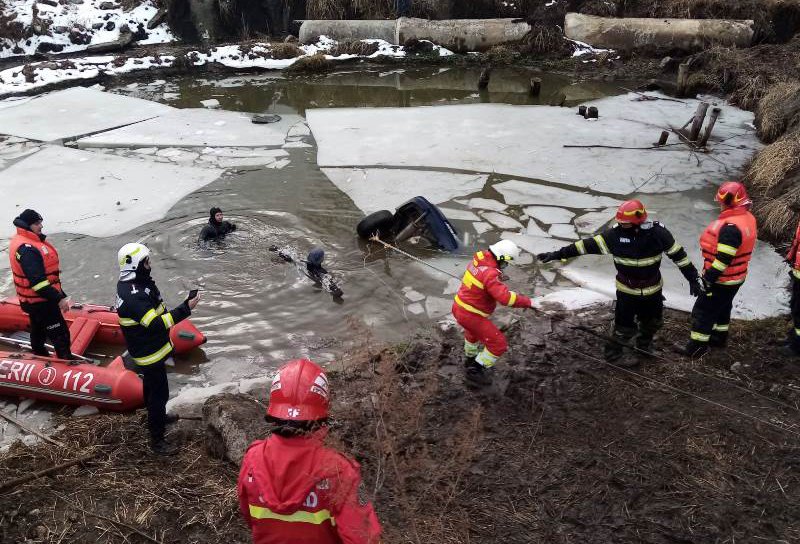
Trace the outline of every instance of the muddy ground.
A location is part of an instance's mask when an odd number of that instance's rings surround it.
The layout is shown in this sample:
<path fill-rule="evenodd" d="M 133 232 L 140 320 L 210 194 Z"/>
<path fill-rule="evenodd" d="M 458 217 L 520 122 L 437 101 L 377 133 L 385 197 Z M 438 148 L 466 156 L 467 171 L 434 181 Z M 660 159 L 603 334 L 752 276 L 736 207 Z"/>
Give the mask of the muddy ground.
<path fill-rule="evenodd" d="M 430 330 L 407 344 L 389 348 L 373 345 L 365 334 L 363 345 L 330 370 L 334 397 L 332 443 L 358 457 L 389 543 L 574 543 L 645 542 L 651 543 L 800 542 L 800 367 L 779 352 L 788 325 L 782 318 L 734 325 L 730 348 L 694 363 L 672 354 L 671 343 L 686 341 L 687 316 L 670 311 L 655 356 L 633 372 L 609 366 L 597 358 L 603 341 L 574 325 L 585 325 L 602 333 L 610 317 L 608 308 L 548 317 L 528 312 L 508 330 L 513 349 L 499 364 L 497 385 L 487 392 L 467 390 L 461 379 L 461 339 L 456 331 Z M 207 456 L 201 423 L 182 420 L 172 432 L 183 437 L 185 448 L 178 458 L 164 459 L 146 455 L 141 413 L 64 420 L 65 429 L 54 437 L 66 445 L 15 446 L 0 462 L 0 483 L 90 452 L 97 456 L 84 464 L 0 492 L 0 542 L 96 542 L 107 543 L 172 542 L 247 543 L 249 534 L 237 516 L 235 491 L 236 467 Z"/>

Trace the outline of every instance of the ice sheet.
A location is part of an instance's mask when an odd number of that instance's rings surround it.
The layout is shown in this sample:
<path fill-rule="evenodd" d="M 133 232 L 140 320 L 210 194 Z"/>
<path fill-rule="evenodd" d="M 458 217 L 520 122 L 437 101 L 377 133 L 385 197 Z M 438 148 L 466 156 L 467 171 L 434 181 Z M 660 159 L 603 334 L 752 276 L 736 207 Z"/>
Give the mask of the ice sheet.
<path fill-rule="evenodd" d="M 477 215 L 470 211 L 466 210 L 461 210 L 457 209 L 440 207 L 440 210 L 448 219 L 453 220 L 478 221 L 481 219 Z"/>
<path fill-rule="evenodd" d="M 322 172 L 341 190 L 349 196 L 360 210 L 366 214 L 385 209 L 392 210 L 414 196 L 422 195 L 435 204 L 440 204 L 460 196 L 465 196 L 481 190 L 487 181 L 487 175 L 459 174 L 444 172 L 430 172 L 414 170 L 371 168 L 367 169 L 355 168 L 323 168 Z"/>
<path fill-rule="evenodd" d="M 114 94 L 83 87 L 76 87 L 46 94 L 15 106 L 0 109 L 0 132 L 30 139 L 48 142 L 86 135 L 138 122 L 175 111 L 174 108 L 154 102 Z"/>
<path fill-rule="evenodd" d="M 403 108 L 336 108 L 307 110 L 307 119 L 319 147 L 318 162 L 324 167 L 378 165 L 449 168 L 465 171 L 487 172 L 538 179 L 615 194 L 673 191 L 702 187 L 711 179 L 722 179 L 733 174 L 760 146 L 750 127 L 754 114 L 724 105 L 711 142 L 713 152 L 708 156 L 693 153 L 679 145 L 655 150 L 587 148 L 564 148 L 565 145 L 597 145 L 644 148 L 651 147 L 661 131 L 671 125 L 681 127 L 693 114 L 699 101 L 636 101 L 639 95 L 629 94 L 589 102 L 600 110 L 600 120 L 592 123 L 576 115 L 572 108 L 480 104 Z"/>
<path fill-rule="evenodd" d="M 595 208 L 613 206 L 617 206 L 619 201 L 609 197 L 564 189 L 539 183 L 517 180 L 511 180 L 494 185 L 495 189 L 502 194 L 507 203 L 516 205 L 537 204 L 550 204 L 556 206 L 567 206 L 575 208 Z"/>
<path fill-rule="evenodd" d="M 566 224 L 555 224 L 548 231 L 550 235 L 555 237 L 569 239 L 577 239 L 577 235 L 575 229 L 572 225 Z"/>
<path fill-rule="evenodd" d="M 504 212 L 508 206 L 505 204 L 496 200 L 489 199 L 483 198 L 473 198 L 468 200 L 467 204 L 470 208 L 479 209 L 490 210 L 498 212 Z"/>
<path fill-rule="evenodd" d="M 301 118 L 296 114 L 283 114 L 279 122 L 268 124 L 252 124 L 250 115 L 233 111 L 198 109 L 171 109 L 163 115 L 151 120 L 80 139 L 77 146 L 84 148 L 93 147 L 147 147 L 151 146 L 166 147 L 259 147 L 280 146 L 284 144 L 289 128 Z"/>
<path fill-rule="evenodd" d="M 521 249 L 533 254 L 557 250 L 567 244 L 567 242 L 550 237 L 545 237 L 509 232 L 503 232 L 501 237 L 515 242 Z"/>
<path fill-rule="evenodd" d="M 124 233 L 143 224 L 163 218 L 172 206 L 185 196 L 215 180 L 221 171 L 214 169 L 164 164 L 55 146 L 45 146 L 41 151 L 16 163 L 0 173 L 0 191 L 5 197 L 0 200 L 0 222 L 6 234 L 10 234 L 13 219 L 21 210 L 30 205 L 45 217 L 45 229 L 48 234 L 63 232 L 103 237 Z M 33 201 L 25 195 L 35 195 Z"/>
<path fill-rule="evenodd" d="M 611 298 L 603 294 L 583 288 L 568 288 L 545 295 L 534 299 L 534 306 L 539 308 L 548 309 L 556 305 L 568 310 L 573 310 L 580 309 L 600 304 L 607 304 L 611 302 Z"/>
<path fill-rule="evenodd" d="M 548 206 L 529 206 L 523 209 L 528 216 L 535 218 L 544 223 L 550 225 L 558 223 L 570 223 L 575 214 L 571 211 L 563 208 Z"/>
<path fill-rule="evenodd" d="M 599 211 L 589 212 L 580 216 L 575 219 L 574 224 L 580 234 L 593 234 L 598 231 L 609 222 L 613 223 L 615 215 L 615 208 L 606 208 L 605 210 Z"/>
<path fill-rule="evenodd" d="M 523 225 L 518 221 L 506 215 L 495 212 L 482 212 L 480 217 L 501 229 L 524 229 Z"/>

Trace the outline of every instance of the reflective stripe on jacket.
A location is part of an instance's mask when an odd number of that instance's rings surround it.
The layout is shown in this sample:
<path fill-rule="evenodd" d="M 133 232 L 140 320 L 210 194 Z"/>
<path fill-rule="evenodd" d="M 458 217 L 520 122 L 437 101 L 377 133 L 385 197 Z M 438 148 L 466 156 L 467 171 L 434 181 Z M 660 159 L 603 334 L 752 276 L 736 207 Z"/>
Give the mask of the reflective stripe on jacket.
<path fill-rule="evenodd" d="M 743 283 L 747 275 L 749 264 L 757 239 L 757 230 L 756 219 L 747 208 L 742 207 L 724 210 L 717 219 L 710 224 L 700 237 L 700 244 L 704 261 L 704 272 L 712 268 L 720 272 L 719 278 L 715 282 L 724 285 L 735 285 Z M 727 225 L 734 225 L 740 232 L 742 241 L 738 248 L 719 242 L 720 230 Z M 726 265 L 717 258 L 721 254 L 733 259 Z"/>
<path fill-rule="evenodd" d="M 55 248 L 48 242 L 42 240 L 38 235 L 31 231 L 17 227 L 17 233 L 10 241 L 9 250 L 10 266 L 12 271 L 15 288 L 21 303 L 35 303 L 44 302 L 47 300 L 36 292 L 50 285 L 61 293 L 59 256 Z M 32 286 L 26 275 L 19 260 L 19 249 L 25 245 L 40 253 L 44 262 L 45 279 Z"/>
<path fill-rule="evenodd" d="M 467 267 L 462 279 L 462 283 L 455 297 L 455 303 L 462 308 L 472 313 L 485 317 L 490 316 L 495 310 L 497 303 L 511 307 L 525 308 L 531 306 L 531 300 L 526 296 L 510 291 L 506 285 L 500 280 L 500 272 L 497 261 L 489 251 L 479 251 L 474 256 L 472 261 Z"/>
<path fill-rule="evenodd" d="M 358 464 L 324 445 L 325 428 L 306 436 L 286 437 L 275 434 L 251 444 L 244 456 L 238 480 L 238 491 L 241 515 L 251 527 L 253 544 L 376 544 L 380 541 L 381 528 L 372 506 L 365 494 Z"/>

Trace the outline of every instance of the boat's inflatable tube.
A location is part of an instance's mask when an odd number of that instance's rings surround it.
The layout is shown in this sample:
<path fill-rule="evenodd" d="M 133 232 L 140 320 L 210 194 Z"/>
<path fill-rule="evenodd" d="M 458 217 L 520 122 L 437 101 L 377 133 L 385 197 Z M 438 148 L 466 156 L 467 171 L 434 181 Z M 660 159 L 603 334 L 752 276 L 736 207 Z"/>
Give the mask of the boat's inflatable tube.
<path fill-rule="evenodd" d="M 82 318 L 88 322 L 95 322 L 99 324 L 96 328 L 94 324 L 86 331 L 95 329 L 91 338 L 82 338 L 81 342 L 87 344 L 93 340 L 104 344 L 121 345 L 125 344 L 117 313 L 113 307 L 77 303 L 72 305 L 69 311 L 64 315 L 72 333 L 74 325 L 83 324 Z M 170 337 L 177 354 L 185 353 L 206 342 L 206 337 L 187 319 L 174 325 L 170 331 Z M 17 297 L 0 300 L 0 331 L 26 331 L 30 330 L 28 315 L 21 310 Z M 85 329 L 85 325 L 76 329 Z M 72 338 L 73 344 L 77 338 Z"/>
<path fill-rule="evenodd" d="M 104 410 L 117 411 L 127 411 L 135 409 L 143 405 L 142 381 L 135 373 L 125 369 L 122 358 L 117 356 L 108 367 L 100 367 L 89 364 L 71 365 L 58 359 L 39 357 L 31 354 L 0 351 L 0 395 L 17 396 L 73 405 L 92 405 Z"/>

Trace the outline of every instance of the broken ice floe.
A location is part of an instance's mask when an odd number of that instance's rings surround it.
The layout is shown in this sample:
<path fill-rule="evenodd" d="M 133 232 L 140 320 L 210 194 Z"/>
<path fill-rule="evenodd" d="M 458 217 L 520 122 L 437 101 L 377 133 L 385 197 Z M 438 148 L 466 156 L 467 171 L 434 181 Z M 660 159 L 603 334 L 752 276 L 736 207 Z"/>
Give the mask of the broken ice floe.
<path fill-rule="evenodd" d="M 563 208 L 548 206 L 529 206 L 524 209 L 525 214 L 538 220 L 546 224 L 569 223 L 573 218 L 575 214 L 571 211 Z"/>
<path fill-rule="evenodd" d="M 20 161 L 0 172 L 0 186 L 5 196 L 0 201 L 0 223 L 8 231 L 14 217 L 29 204 L 26 195 L 37 194 L 36 208 L 47 220 L 48 233 L 67 232 L 98 236 L 109 236 L 122 233 L 163 217 L 176 201 L 218 178 L 220 170 L 157 163 L 54 146 L 44 146 L 41 151 Z"/>
<path fill-rule="evenodd" d="M 321 167 L 354 166 L 388 166 L 418 168 L 441 168 L 502 174 L 549 181 L 611 194 L 653 193 L 703 187 L 711 179 L 723 179 L 733 174 L 760 146 L 747 125 L 754 114 L 724 105 L 710 145 L 712 151 L 709 155 L 693 153 L 683 145 L 648 150 L 657 139 L 661 130 L 681 125 L 694 114 L 698 101 L 635 101 L 637 95 L 629 94 L 589 102 L 600 110 L 600 121 L 591 124 L 568 108 L 482 104 L 403 108 L 336 108 L 307 110 L 307 119 L 319 146 L 318 162 Z M 633 147 L 638 149 L 567 148 L 568 145 Z"/>
<path fill-rule="evenodd" d="M 174 108 L 154 102 L 103 92 L 81 87 L 69 89 L 43 95 L 11 107 L 0 109 L 0 133 L 46 142 L 73 138 L 111 129 L 146 120 L 175 111 Z"/>
<path fill-rule="evenodd" d="M 460 196 L 465 196 L 481 190 L 487 179 L 487 175 L 461 174 L 399 169 L 365 168 L 323 168 L 322 172 L 341 190 L 349 196 L 360 210 L 366 214 L 385 209 L 392 211 L 407 200 L 418 195 L 423 195 L 434 204 L 439 204 Z"/>
<path fill-rule="evenodd" d="M 220 110 L 194 109 L 171 109 L 152 119 L 113 130 L 107 131 L 78 140 L 78 147 L 147 147 L 151 146 L 168 147 L 197 147 L 218 146 L 257 147 L 282 146 L 285 142 L 288 129 L 299 120 L 299 116 L 291 114 L 283 115 L 280 121 L 267 125 L 253 124 L 249 115 L 244 113 Z"/>

